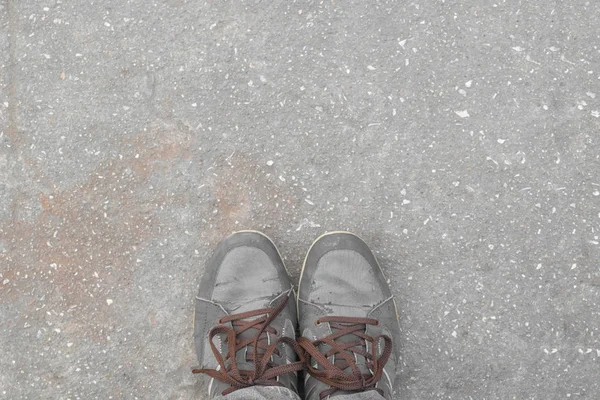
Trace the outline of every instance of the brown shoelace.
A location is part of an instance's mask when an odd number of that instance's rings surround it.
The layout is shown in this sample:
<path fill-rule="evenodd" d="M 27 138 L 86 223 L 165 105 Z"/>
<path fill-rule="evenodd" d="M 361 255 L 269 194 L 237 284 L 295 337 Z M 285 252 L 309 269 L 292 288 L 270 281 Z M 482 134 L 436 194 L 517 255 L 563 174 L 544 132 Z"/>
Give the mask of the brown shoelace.
<path fill-rule="evenodd" d="M 349 391 L 359 391 L 376 390 L 383 396 L 383 390 L 374 387 L 382 376 L 384 366 L 390 357 L 392 349 L 392 342 L 390 337 L 386 335 L 372 337 L 366 334 L 366 325 L 379 325 L 378 320 L 366 318 L 338 317 L 329 316 L 320 318 L 316 323 L 318 324 L 328 322 L 333 332 L 332 334 L 312 342 L 308 339 L 303 337 L 299 338 L 298 343 L 317 364 L 314 368 L 310 360 L 306 363 L 309 375 L 332 387 L 320 393 L 321 400 L 338 390 Z M 365 359 L 365 365 L 371 374 L 364 374 L 356 363 L 355 355 L 362 355 Z M 381 356 L 377 359 L 377 350 L 380 340 L 384 340 L 384 347 Z M 327 345 L 331 348 L 324 353 L 319 350 L 320 345 Z M 354 335 L 357 340 L 347 341 L 347 335 Z M 366 342 L 371 343 L 371 352 L 367 350 Z M 330 362 L 329 358 L 335 355 L 335 362 Z M 346 340 L 338 341 L 343 335 Z"/>
<path fill-rule="evenodd" d="M 269 325 L 283 309 L 287 303 L 289 295 L 275 308 L 266 308 L 223 317 L 218 321 L 220 325 L 210 329 L 209 338 L 211 348 L 220 367 L 220 370 L 210 369 L 193 369 L 192 373 L 204 373 L 231 386 L 221 393 L 226 395 L 236 390 L 256 385 L 263 386 L 283 386 L 276 380 L 277 376 L 288 373 L 292 373 L 303 369 L 305 362 L 302 350 L 296 341 L 288 337 L 281 337 L 270 344 L 267 333 L 278 335 L 277 331 Z M 270 360 L 273 354 L 280 356 L 280 351 L 277 347 L 279 343 L 285 343 L 299 355 L 300 361 L 281 365 L 276 365 Z M 253 351 L 247 351 L 246 361 L 254 364 L 254 370 L 239 370 L 236 359 L 236 353 L 247 346 L 252 346 Z M 224 358 L 212 341 L 214 337 L 221 334 L 226 335 L 226 342 L 228 346 L 228 351 Z M 248 338 L 238 338 L 242 334 L 252 329 L 257 330 L 256 334 Z M 228 322 L 232 323 L 233 328 L 223 325 Z"/>

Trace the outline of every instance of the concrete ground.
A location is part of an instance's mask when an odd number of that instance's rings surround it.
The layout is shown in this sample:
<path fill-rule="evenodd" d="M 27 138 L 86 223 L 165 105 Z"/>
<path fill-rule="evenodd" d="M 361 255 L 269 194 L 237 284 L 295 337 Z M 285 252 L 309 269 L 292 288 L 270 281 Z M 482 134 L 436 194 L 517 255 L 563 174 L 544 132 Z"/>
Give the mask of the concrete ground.
<path fill-rule="evenodd" d="M 12 399 L 206 399 L 205 390 L 189 370 L 196 363 L 192 343 L 192 306 L 204 263 L 219 239 L 237 229 L 261 229 L 277 241 L 296 282 L 303 256 L 312 240 L 325 231 L 342 229 L 357 232 L 373 247 L 391 281 L 401 313 L 403 366 L 398 375 L 396 399 L 600 399 L 600 3 L 594 0 L 272 1 L 179 0 L 127 1 L 3 0 L 0 10 L 0 398 Z"/>

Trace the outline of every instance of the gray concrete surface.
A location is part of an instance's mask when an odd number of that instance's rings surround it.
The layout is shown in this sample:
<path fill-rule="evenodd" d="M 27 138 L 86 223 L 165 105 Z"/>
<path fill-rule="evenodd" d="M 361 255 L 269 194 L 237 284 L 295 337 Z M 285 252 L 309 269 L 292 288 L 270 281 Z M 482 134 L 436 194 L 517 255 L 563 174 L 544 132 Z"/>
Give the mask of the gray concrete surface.
<path fill-rule="evenodd" d="M 430 1 L 126 1 L 4 0 L 0 10 L 0 399 L 205 399 L 205 391 L 189 371 L 195 363 L 191 334 L 193 300 L 204 262 L 219 239 L 236 229 L 262 229 L 278 243 L 296 282 L 305 251 L 317 234 L 336 229 L 354 230 L 372 245 L 391 281 L 401 312 L 403 367 L 398 373 L 397 399 L 600 399 L 600 3 L 593 1 L 440 0 Z"/>

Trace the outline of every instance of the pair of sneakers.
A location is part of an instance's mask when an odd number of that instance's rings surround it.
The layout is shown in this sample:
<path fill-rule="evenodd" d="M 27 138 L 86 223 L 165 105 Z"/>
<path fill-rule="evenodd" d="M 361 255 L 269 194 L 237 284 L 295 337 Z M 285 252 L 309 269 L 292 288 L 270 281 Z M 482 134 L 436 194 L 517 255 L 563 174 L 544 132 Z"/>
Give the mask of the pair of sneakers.
<path fill-rule="evenodd" d="M 298 372 L 305 370 L 304 389 L 305 399 L 314 400 L 359 392 L 375 391 L 386 399 L 391 399 L 398 358 L 399 325 L 396 305 L 387 282 L 375 257 L 366 244 L 355 235 L 344 232 L 328 233 L 318 238 L 311 246 L 305 259 L 299 284 L 297 299 L 282 259 L 274 243 L 264 234 L 254 231 L 244 231 L 232 234 L 220 243 L 206 267 L 195 304 L 194 340 L 200 367 L 192 371 L 203 375 L 211 399 L 254 386 L 282 386 L 298 394 Z M 295 337 L 297 326 L 301 336 Z"/>

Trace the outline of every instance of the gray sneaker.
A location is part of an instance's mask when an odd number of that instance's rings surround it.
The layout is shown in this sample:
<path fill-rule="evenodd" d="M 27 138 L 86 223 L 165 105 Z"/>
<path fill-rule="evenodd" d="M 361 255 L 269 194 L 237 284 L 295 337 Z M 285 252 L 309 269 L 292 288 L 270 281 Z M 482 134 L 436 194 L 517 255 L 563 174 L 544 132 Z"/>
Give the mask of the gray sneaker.
<path fill-rule="evenodd" d="M 324 399 L 330 396 L 375 390 L 387 399 L 391 400 L 398 361 L 398 345 L 400 333 L 396 306 L 391 291 L 374 255 L 361 239 L 350 233 L 336 232 L 323 235 L 314 242 L 307 254 L 300 280 L 298 298 L 299 324 L 302 336 L 298 341 L 307 354 L 307 374 L 305 380 L 306 400 Z"/>
<path fill-rule="evenodd" d="M 200 367 L 192 372 L 201 373 L 207 384 L 209 398 L 228 394 L 236 390 L 256 385 L 265 386 L 283 386 L 297 392 L 297 372 L 304 368 L 304 358 L 297 362 L 297 354 L 302 354 L 302 350 L 295 341 L 296 313 L 293 288 L 278 250 L 269 238 L 259 232 L 245 231 L 232 234 L 220 243 L 206 266 L 196 301 L 194 327 L 194 341 Z"/>

